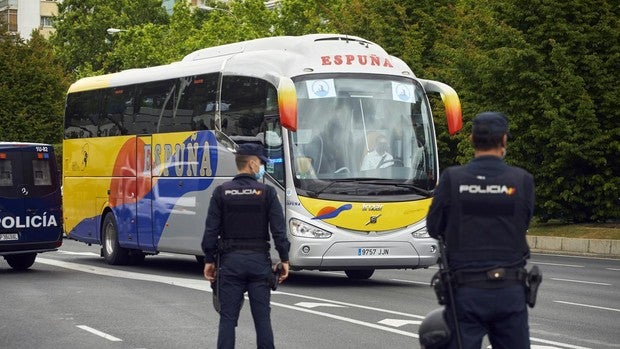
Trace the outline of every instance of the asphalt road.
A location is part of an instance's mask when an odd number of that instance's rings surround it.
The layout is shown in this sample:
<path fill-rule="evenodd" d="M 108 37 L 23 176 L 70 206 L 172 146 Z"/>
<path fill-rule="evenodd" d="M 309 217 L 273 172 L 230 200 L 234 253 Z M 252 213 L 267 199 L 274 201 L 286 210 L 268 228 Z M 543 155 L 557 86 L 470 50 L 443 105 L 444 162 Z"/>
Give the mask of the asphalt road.
<path fill-rule="evenodd" d="M 16 273 L 0 258 L 0 348 L 215 348 L 218 318 L 212 307 L 210 288 L 193 256 L 163 254 L 147 258 L 143 265 L 119 267 L 106 265 L 99 256 L 99 248 L 66 239 L 60 251 L 40 254 L 31 270 Z M 339 272 L 296 272 L 272 295 L 272 318 L 277 348 L 351 348 L 360 346 L 374 348 L 418 348 L 417 329 L 424 315 L 438 306 L 428 283 L 436 268 L 425 270 L 378 270 L 370 280 L 354 281 Z M 535 254 L 530 262 L 542 268 L 544 278 L 536 308 L 530 311 L 530 329 L 533 348 L 620 348 L 620 292 L 620 260 Z M 246 301 L 237 330 L 237 348 L 255 348 L 255 335 L 249 307 Z"/>

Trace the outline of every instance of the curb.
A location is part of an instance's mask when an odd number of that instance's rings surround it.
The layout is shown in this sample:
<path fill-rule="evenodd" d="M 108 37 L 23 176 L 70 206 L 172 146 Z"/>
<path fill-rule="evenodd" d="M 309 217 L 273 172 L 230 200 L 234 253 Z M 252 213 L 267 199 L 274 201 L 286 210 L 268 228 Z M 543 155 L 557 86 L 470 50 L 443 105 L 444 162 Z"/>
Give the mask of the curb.
<path fill-rule="evenodd" d="M 583 239 L 560 237 L 534 236 L 525 236 L 532 252 L 550 253 L 557 254 L 572 254 L 613 258 L 620 258 L 620 240 L 594 239 Z"/>

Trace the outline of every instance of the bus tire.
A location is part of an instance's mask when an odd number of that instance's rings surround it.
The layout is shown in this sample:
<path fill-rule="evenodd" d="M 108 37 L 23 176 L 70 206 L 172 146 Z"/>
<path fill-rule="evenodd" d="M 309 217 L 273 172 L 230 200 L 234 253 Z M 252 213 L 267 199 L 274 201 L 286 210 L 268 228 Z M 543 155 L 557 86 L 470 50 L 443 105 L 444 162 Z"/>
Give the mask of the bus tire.
<path fill-rule="evenodd" d="M 369 279 L 373 274 L 375 270 L 373 269 L 364 269 L 360 270 L 345 270 L 345 274 L 351 279 L 361 280 L 365 279 Z"/>
<path fill-rule="evenodd" d="M 25 270 L 29 268 L 34 264 L 36 257 L 37 253 L 27 253 L 25 254 L 21 254 L 9 255 L 4 257 L 8 264 L 15 270 Z"/>
<path fill-rule="evenodd" d="M 118 231 L 116 222 L 113 214 L 109 211 L 104 217 L 102 237 L 102 254 L 106 262 L 111 265 L 124 265 L 130 262 L 129 250 L 121 247 L 118 241 Z"/>
<path fill-rule="evenodd" d="M 139 250 L 131 250 L 129 253 L 129 264 L 134 265 L 139 265 L 143 263 L 145 259 L 146 255 L 145 253 Z"/>
<path fill-rule="evenodd" d="M 201 255 L 195 255 L 196 260 L 199 265 L 199 266 L 204 267 L 205 263 L 205 257 Z"/>

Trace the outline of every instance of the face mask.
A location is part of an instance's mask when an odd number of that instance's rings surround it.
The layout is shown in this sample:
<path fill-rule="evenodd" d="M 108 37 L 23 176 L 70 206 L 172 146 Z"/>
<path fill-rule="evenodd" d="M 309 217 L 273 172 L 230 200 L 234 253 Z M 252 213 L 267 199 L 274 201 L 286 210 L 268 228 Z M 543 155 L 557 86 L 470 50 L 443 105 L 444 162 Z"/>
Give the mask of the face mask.
<path fill-rule="evenodd" d="M 254 174 L 254 178 L 258 180 L 262 179 L 263 176 L 265 172 L 265 167 L 262 163 L 259 168 L 259 172 Z"/>

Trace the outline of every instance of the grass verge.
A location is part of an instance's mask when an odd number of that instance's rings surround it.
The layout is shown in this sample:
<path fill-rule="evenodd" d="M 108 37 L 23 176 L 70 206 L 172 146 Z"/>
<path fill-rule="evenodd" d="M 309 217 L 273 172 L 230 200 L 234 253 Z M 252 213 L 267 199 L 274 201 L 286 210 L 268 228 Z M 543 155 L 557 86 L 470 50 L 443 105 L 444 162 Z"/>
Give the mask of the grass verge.
<path fill-rule="evenodd" d="M 535 236 L 550 236 L 574 238 L 593 239 L 611 239 L 620 240 L 620 222 L 608 223 L 571 224 L 565 224 L 550 222 L 546 223 L 534 222 L 529 227 L 528 235 Z"/>

